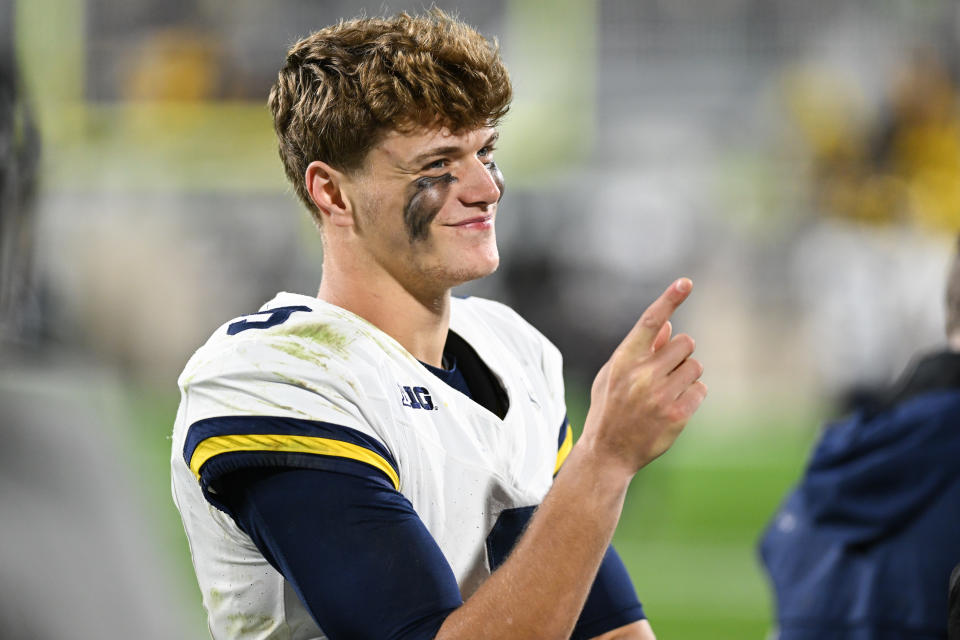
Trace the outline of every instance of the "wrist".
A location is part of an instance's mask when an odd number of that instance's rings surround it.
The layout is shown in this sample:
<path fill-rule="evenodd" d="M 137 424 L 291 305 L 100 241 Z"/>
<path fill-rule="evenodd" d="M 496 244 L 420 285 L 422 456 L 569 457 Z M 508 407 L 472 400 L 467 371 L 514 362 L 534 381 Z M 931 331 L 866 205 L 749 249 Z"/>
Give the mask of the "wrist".
<path fill-rule="evenodd" d="M 577 468 L 576 476 L 580 482 L 591 482 L 597 490 L 606 493 L 617 494 L 625 492 L 636 472 L 631 467 L 616 456 L 612 455 L 588 435 L 584 433 L 574 446 L 561 472 L 568 468 Z"/>

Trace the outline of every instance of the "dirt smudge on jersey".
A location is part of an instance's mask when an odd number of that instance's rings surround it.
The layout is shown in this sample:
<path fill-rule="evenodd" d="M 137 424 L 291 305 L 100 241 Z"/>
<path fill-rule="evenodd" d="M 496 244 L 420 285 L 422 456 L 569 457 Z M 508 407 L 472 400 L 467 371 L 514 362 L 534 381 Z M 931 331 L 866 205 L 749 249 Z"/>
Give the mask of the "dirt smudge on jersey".
<path fill-rule="evenodd" d="M 315 345 L 324 347 L 337 354 L 343 356 L 348 354 L 347 348 L 351 341 L 348 337 L 336 331 L 328 325 L 322 324 L 307 324 L 305 325 L 295 325 L 281 332 L 281 335 L 293 336 L 306 340 Z"/>
<path fill-rule="evenodd" d="M 251 614 L 235 613 L 227 616 L 227 632 L 230 637 L 238 637 L 242 634 L 249 633 L 267 631 L 271 629 L 274 625 L 274 618 L 270 616 L 259 614 Z"/>
<path fill-rule="evenodd" d="M 284 375 L 279 373 L 274 374 L 285 383 L 309 391 L 317 396 L 315 400 L 320 404 L 348 416 L 352 415 L 348 411 L 324 399 L 332 394 L 332 389 L 323 390 L 303 380 Z"/>
<path fill-rule="evenodd" d="M 209 592 L 209 599 L 211 608 L 217 608 L 223 603 L 227 596 L 217 589 L 212 587 Z"/>
<path fill-rule="evenodd" d="M 273 342 L 271 346 L 276 349 L 299 359 L 315 364 L 325 370 L 328 368 L 324 360 L 330 354 L 320 351 L 309 344 L 302 344 L 298 341 Z"/>

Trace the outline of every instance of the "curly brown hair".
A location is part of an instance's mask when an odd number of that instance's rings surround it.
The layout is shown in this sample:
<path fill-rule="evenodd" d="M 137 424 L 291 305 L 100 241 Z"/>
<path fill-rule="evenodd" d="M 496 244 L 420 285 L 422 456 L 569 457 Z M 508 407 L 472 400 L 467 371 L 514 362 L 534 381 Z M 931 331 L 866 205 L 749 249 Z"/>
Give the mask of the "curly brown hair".
<path fill-rule="evenodd" d="M 298 195 L 319 222 L 319 213 L 307 190 L 304 179 L 307 166 L 314 160 L 323 161 L 343 172 L 360 170 L 369 151 L 390 131 L 410 132 L 420 127 L 445 127 L 456 134 L 482 126 L 495 126 L 508 111 L 512 93 L 510 79 L 499 53 L 499 45 L 437 8 L 424 15 L 413 16 L 403 13 L 387 18 L 359 18 L 334 24 L 304 38 L 292 46 L 268 98 L 285 170 Z"/>

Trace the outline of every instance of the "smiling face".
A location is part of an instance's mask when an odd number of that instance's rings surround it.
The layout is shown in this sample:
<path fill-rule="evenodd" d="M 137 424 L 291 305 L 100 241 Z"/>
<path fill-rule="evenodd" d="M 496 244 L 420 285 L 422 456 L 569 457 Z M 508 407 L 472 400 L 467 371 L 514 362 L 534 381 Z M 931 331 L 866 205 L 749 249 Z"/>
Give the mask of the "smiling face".
<path fill-rule="evenodd" d="M 370 151 L 363 169 L 344 185 L 344 191 L 354 208 L 356 241 L 353 249 L 363 251 L 377 265 L 410 291 L 446 289 L 490 274 L 497 268 L 499 261 L 494 228 L 497 206 L 503 191 L 503 178 L 492 157 L 497 134 L 493 128 L 485 127 L 455 135 L 446 130 L 420 130 L 410 133 L 390 132 Z"/>

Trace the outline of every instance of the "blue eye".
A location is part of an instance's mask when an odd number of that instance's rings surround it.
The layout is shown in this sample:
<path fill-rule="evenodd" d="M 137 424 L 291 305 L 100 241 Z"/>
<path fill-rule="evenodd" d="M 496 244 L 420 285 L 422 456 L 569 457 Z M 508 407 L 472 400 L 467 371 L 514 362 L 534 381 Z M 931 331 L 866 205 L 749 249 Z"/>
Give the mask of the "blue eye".
<path fill-rule="evenodd" d="M 493 166 L 493 161 L 492 156 L 495 149 L 492 145 L 488 145 L 478 150 L 477 155 L 478 158 L 481 159 L 488 168 Z"/>
<path fill-rule="evenodd" d="M 435 170 L 444 169 L 447 164 L 447 160 L 443 159 L 438 159 L 428 164 L 423 168 L 426 170 Z"/>

